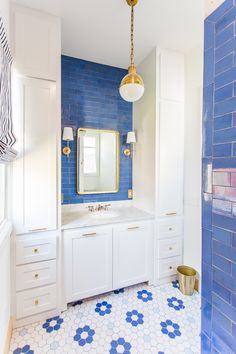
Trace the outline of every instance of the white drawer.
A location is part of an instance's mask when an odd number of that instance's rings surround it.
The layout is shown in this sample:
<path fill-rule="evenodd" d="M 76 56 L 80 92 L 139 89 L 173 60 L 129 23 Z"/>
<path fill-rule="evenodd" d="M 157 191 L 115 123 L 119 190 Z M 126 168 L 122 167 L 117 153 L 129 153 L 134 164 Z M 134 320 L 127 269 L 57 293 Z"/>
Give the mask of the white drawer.
<path fill-rule="evenodd" d="M 57 306 L 57 291 L 56 285 L 53 285 L 45 287 L 39 288 L 22 292 L 16 294 L 16 319 L 19 319 L 37 314 L 47 311 L 55 309 Z"/>
<path fill-rule="evenodd" d="M 56 282 L 56 260 L 47 261 L 38 263 L 34 263 L 16 267 L 16 291 L 31 289 L 37 287 L 48 285 Z"/>
<path fill-rule="evenodd" d="M 109 227 L 99 227 L 95 226 L 95 227 L 84 228 L 80 228 L 71 230 L 66 230 L 63 232 L 65 241 L 68 238 L 72 238 L 76 237 L 77 238 L 94 237 L 98 236 L 111 235 L 112 237 L 112 227 L 108 226 Z"/>
<path fill-rule="evenodd" d="M 177 268 L 181 263 L 181 257 L 171 257 L 173 258 L 164 259 L 157 261 L 157 277 L 159 278 L 163 278 L 171 276 L 177 274 Z"/>
<path fill-rule="evenodd" d="M 57 244 L 57 239 L 55 235 L 50 236 L 44 235 L 39 236 L 35 234 L 24 236 L 16 236 L 16 265 L 18 265 L 36 262 L 48 260 L 56 258 Z"/>
<path fill-rule="evenodd" d="M 168 239 L 170 238 L 166 239 L 163 239 L 158 241 L 157 248 L 158 258 L 160 259 L 167 258 L 180 255 L 182 254 L 182 239 L 180 238 L 174 238 Z"/>
<path fill-rule="evenodd" d="M 183 227 L 182 218 L 176 218 L 171 217 L 173 218 L 167 218 L 163 220 L 159 220 L 157 223 L 157 235 L 159 239 L 166 238 L 170 237 L 181 236 L 183 231 Z"/>

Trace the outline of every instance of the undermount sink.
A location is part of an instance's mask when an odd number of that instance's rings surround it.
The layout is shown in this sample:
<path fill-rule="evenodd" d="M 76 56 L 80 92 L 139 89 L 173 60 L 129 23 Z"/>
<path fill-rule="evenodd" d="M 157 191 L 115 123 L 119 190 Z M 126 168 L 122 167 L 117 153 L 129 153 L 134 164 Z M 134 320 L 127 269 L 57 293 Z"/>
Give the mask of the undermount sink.
<path fill-rule="evenodd" d="M 108 219 L 117 217 L 120 215 L 117 212 L 113 211 L 97 211 L 95 212 L 91 212 L 89 215 L 89 217 L 96 218 L 101 218 Z"/>

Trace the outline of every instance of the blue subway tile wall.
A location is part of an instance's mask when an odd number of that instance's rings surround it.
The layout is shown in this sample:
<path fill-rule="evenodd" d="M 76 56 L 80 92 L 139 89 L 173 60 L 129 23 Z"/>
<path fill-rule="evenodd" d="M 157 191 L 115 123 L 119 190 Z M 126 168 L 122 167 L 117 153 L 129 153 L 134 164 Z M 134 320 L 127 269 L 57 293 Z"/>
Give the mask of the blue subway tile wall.
<path fill-rule="evenodd" d="M 126 70 L 66 56 L 62 55 L 62 128 L 66 126 L 72 127 L 74 131 L 74 142 L 71 143 L 72 152 L 69 158 L 62 154 L 62 182 L 63 204 L 71 204 L 93 202 L 124 200 L 128 199 L 128 189 L 132 189 L 132 164 L 131 159 L 124 156 L 123 151 L 126 146 L 126 140 L 127 132 L 132 131 L 132 104 L 126 102 L 120 97 L 118 89 L 121 79 L 127 74 Z M 76 152 L 77 146 L 76 135 L 77 129 L 82 127 L 86 128 L 109 129 L 118 130 L 120 134 L 120 184 L 118 193 L 85 195 L 78 195 L 76 187 Z M 62 149 L 66 143 L 62 141 Z"/>
<path fill-rule="evenodd" d="M 236 322 L 236 197 L 236 87 L 236 0 L 226 0 L 218 9 L 205 20 L 205 48 L 204 93 L 203 124 L 203 171 L 202 224 L 202 327 L 201 331 L 202 347 L 202 353 L 210 353 L 231 354 L 236 353 L 236 338 L 235 334 Z"/>

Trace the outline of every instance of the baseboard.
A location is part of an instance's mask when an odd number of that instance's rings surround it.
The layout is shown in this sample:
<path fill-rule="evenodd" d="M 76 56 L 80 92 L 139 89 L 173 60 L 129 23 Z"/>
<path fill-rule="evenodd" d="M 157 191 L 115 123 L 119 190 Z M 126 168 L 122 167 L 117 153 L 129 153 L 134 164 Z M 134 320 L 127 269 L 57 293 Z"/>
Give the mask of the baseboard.
<path fill-rule="evenodd" d="M 10 345 L 12 335 L 13 325 L 13 321 L 11 317 L 9 320 L 7 332 L 5 341 L 4 352 L 2 353 L 7 354 L 9 353 Z"/>

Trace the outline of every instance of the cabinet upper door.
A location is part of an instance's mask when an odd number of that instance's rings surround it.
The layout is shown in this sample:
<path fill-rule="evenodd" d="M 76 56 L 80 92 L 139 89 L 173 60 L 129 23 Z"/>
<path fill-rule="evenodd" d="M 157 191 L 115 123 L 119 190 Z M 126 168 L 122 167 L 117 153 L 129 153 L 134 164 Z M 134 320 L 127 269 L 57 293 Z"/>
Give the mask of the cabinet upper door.
<path fill-rule="evenodd" d="M 160 125 L 159 148 L 159 166 L 157 166 L 157 173 L 159 178 L 157 202 L 158 208 L 158 216 L 181 215 L 183 210 L 183 176 L 184 154 L 184 111 L 183 104 L 181 103 L 170 101 L 161 101 L 160 106 Z"/>
<path fill-rule="evenodd" d="M 16 69 L 21 74 L 27 76 L 52 80 L 56 80 L 58 76 L 60 68 L 60 58 L 61 52 L 60 45 L 60 20 L 56 17 L 52 16 L 16 5 L 14 5 L 12 11 L 12 44 L 14 55 Z"/>
<path fill-rule="evenodd" d="M 17 78 L 13 92 L 13 112 L 15 132 L 18 139 L 17 151 L 19 152 L 18 157 L 13 166 L 13 217 L 17 233 L 22 233 L 46 229 L 51 230 L 56 229 L 57 225 L 57 136 L 58 126 L 56 98 L 56 85 L 52 82 L 37 79 Z"/>
<path fill-rule="evenodd" d="M 115 226 L 114 229 L 113 252 L 113 288 L 117 289 L 147 281 L 151 279 L 152 254 L 151 243 L 153 232 L 153 226 L 152 222 L 144 222 L 142 223 L 134 223 L 129 225 Z"/>

